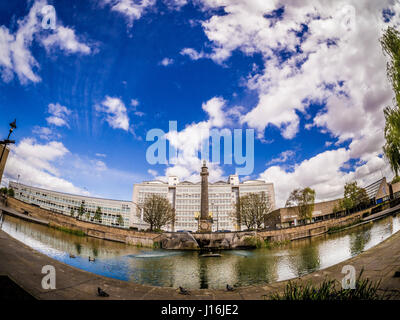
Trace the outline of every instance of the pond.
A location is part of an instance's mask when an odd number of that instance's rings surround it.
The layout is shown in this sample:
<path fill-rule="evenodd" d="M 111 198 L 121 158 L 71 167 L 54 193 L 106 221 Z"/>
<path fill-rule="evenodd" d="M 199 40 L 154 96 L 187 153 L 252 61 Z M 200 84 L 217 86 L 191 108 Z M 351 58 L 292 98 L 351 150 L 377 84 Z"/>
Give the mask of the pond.
<path fill-rule="evenodd" d="M 14 238 L 34 249 L 52 258 L 67 264 L 93 273 L 126 281 L 163 287 L 208 288 L 212 289 L 225 288 L 226 284 L 242 286 L 271 283 L 301 276 L 314 271 L 326 268 L 350 258 L 376 245 L 400 230 L 400 215 L 387 217 L 378 221 L 330 235 L 326 234 L 318 237 L 294 241 L 289 244 L 270 249 L 238 250 L 220 252 L 222 257 L 214 258 L 205 258 L 200 256 L 199 252 L 158 250 L 154 249 L 140 248 L 120 243 L 88 237 L 81 237 L 5 215 L 1 229 Z M 89 257 L 95 258 L 95 262 L 89 261 Z M 69 256 L 74 254 L 75 258 Z"/>

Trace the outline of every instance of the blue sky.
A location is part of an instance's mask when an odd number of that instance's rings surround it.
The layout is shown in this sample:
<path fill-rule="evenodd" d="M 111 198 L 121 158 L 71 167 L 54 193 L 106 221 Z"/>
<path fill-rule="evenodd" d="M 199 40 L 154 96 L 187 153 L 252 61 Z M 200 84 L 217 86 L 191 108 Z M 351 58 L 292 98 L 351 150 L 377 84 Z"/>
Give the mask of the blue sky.
<path fill-rule="evenodd" d="M 319 201 L 340 196 L 345 182 L 355 180 L 364 185 L 391 172 L 381 154 L 383 142 L 383 108 L 391 103 L 392 93 L 386 78 L 386 62 L 378 41 L 385 27 L 398 24 L 400 6 L 389 1 L 346 2 L 342 3 L 302 1 L 295 7 L 286 1 L 171 0 L 19 1 L 0 3 L 0 132 L 6 135 L 9 122 L 17 118 L 18 127 L 13 137 L 17 140 L 6 168 L 5 181 L 18 179 L 22 182 L 56 190 L 120 199 L 130 199 L 133 183 L 156 178 L 162 179 L 171 174 L 190 180 L 197 180 L 200 160 L 189 152 L 197 149 L 198 136 L 201 128 L 256 129 L 254 168 L 252 174 L 244 178 L 263 179 L 274 182 L 278 205 L 282 205 L 292 188 L 310 186 L 316 189 Z M 182 152 L 181 162 L 175 165 L 150 165 L 145 159 L 146 150 L 153 143 L 145 140 L 147 132 L 156 127 L 168 132 L 168 121 L 177 121 L 179 133 L 175 142 Z M 235 166 L 213 163 L 211 180 L 224 179 L 235 172 Z M 42 8 L 47 5 L 55 6 L 56 29 L 44 29 Z"/>

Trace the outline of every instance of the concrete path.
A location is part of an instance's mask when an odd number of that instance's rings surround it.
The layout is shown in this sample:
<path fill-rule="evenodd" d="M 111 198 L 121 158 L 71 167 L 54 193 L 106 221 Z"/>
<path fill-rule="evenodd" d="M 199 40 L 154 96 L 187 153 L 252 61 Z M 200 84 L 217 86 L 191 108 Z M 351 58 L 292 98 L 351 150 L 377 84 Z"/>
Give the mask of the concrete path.
<path fill-rule="evenodd" d="M 75 268 L 52 259 L 36 251 L 14 239 L 0 229 L 0 275 L 7 275 L 30 294 L 39 299 L 77 299 L 81 300 L 94 299 L 107 299 L 190 300 L 198 300 L 202 299 L 211 300 L 232 300 L 241 299 L 260 300 L 274 292 L 283 290 L 288 281 L 280 282 L 265 286 L 253 286 L 240 288 L 231 293 L 223 290 L 192 290 L 190 295 L 180 295 L 175 288 L 163 288 L 137 284 L 104 277 Z M 364 276 L 376 281 L 382 279 L 381 288 L 389 290 L 396 294 L 400 293 L 400 278 L 393 278 L 395 271 L 400 271 L 400 231 L 387 240 L 353 258 L 331 267 L 302 277 L 301 281 L 309 281 L 315 284 L 322 282 L 325 278 L 341 280 L 344 276 L 341 272 L 343 265 L 353 265 L 358 273 L 364 267 Z M 44 275 L 41 271 L 44 265 L 53 265 L 56 270 L 56 290 L 42 290 L 41 282 Z M 110 294 L 110 298 L 101 298 L 96 295 L 97 287 L 100 287 Z M 400 300 L 400 294 L 396 298 Z"/>
<path fill-rule="evenodd" d="M 387 209 L 377 213 L 373 214 L 362 219 L 362 221 L 370 221 L 385 217 L 386 216 L 394 213 L 400 210 L 400 205 L 398 205 L 392 208 Z"/>
<path fill-rule="evenodd" d="M 0 204 L 0 211 L 4 214 L 5 214 L 19 218 L 26 221 L 40 224 L 45 225 L 49 225 L 49 221 L 32 217 L 27 214 L 22 214 L 11 208 L 7 207 L 5 207 Z"/>

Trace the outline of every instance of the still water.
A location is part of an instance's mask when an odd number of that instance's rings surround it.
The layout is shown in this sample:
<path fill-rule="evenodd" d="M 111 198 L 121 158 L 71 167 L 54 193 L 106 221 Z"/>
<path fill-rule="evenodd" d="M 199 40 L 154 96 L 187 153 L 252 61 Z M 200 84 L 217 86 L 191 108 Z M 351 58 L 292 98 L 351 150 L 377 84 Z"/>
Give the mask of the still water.
<path fill-rule="evenodd" d="M 265 249 L 224 251 L 221 258 L 201 258 L 198 252 L 172 251 L 139 248 L 119 243 L 87 237 L 81 237 L 11 217 L 5 216 L 1 229 L 11 236 L 38 251 L 54 259 L 78 268 L 101 275 L 122 280 L 157 286 L 174 287 L 182 286 L 186 288 L 225 288 L 226 284 L 241 286 L 270 283 L 293 278 L 333 265 L 352 257 L 376 245 L 400 230 L 400 215 L 388 217 L 379 221 L 330 235 L 325 235 L 309 239 L 298 240 L 277 248 Z M 88 256 L 97 258 L 94 263 L 89 261 Z M 70 254 L 75 255 L 77 258 L 70 258 Z"/>

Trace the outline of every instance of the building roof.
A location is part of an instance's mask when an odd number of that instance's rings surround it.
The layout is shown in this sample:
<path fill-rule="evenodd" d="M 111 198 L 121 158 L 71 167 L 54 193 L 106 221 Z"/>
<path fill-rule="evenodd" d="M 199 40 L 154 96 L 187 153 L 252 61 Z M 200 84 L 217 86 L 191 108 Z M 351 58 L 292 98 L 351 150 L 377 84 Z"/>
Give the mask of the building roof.
<path fill-rule="evenodd" d="M 36 190 L 40 190 L 44 192 L 50 192 L 62 195 L 74 197 L 78 197 L 87 199 L 100 200 L 110 201 L 121 202 L 127 202 L 131 203 L 133 201 L 129 200 L 120 200 L 104 198 L 95 197 L 69 193 L 61 192 L 58 191 L 45 189 L 33 186 L 23 185 L 25 184 L 14 182 L 16 181 L 11 181 L 8 183 L 13 184 L 19 186 L 25 187 L 27 188 L 31 188 Z"/>
<path fill-rule="evenodd" d="M 365 189 L 369 199 L 374 199 L 376 196 L 382 183 L 386 181 L 386 178 L 383 178 L 363 188 Z"/>

